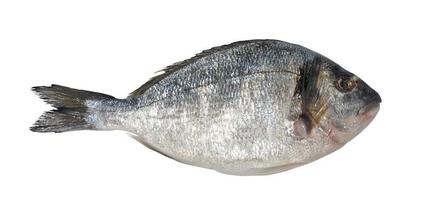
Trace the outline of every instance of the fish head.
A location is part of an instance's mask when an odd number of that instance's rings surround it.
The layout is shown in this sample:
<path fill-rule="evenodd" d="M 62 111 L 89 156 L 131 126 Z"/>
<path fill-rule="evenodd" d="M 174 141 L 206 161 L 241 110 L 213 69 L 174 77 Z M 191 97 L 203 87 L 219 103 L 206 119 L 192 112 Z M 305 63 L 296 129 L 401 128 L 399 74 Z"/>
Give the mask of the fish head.
<path fill-rule="evenodd" d="M 310 72 L 308 80 L 308 85 L 305 91 L 303 108 L 306 114 L 309 118 L 313 127 L 322 130 L 322 133 L 336 143 L 343 145 L 360 133 L 375 117 L 378 112 L 381 102 L 381 98 L 378 93 L 357 76 L 341 67 L 327 58 L 323 58 L 314 63 Z"/>

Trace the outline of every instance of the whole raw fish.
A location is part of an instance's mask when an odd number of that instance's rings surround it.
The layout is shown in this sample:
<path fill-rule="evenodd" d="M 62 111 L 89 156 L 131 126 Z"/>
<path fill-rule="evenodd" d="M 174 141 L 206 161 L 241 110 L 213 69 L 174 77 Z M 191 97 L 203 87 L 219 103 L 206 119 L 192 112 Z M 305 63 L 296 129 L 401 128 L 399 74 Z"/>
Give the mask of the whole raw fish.
<path fill-rule="evenodd" d="M 275 40 L 251 40 L 237 42 L 207 50 L 189 59 L 167 67 L 162 74 L 155 77 L 130 94 L 126 99 L 118 99 L 108 95 L 55 85 L 47 87 L 34 87 L 33 91 L 56 109 L 44 113 L 30 130 L 37 132 L 59 132 L 79 130 L 123 130 L 131 133 L 133 137 L 148 147 L 178 161 L 192 165 L 213 169 L 223 173 L 239 175 L 258 175 L 275 173 L 309 163 L 340 148 L 365 128 L 377 114 L 381 97 L 363 81 L 324 56 L 298 45 Z"/>

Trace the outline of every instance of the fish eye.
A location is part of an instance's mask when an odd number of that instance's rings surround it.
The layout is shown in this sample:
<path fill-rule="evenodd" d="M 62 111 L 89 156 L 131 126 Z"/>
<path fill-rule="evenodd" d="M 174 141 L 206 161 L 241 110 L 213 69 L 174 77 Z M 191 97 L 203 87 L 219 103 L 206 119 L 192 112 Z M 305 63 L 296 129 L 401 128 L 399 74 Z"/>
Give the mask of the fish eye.
<path fill-rule="evenodd" d="M 340 77 L 336 82 L 336 84 L 335 84 L 337 89 L 342 92 L 349 92 L 353 90 L 357 85 L 357 81 L 356 80 L 352 80 L 351 77 L 347 77 L 343 76 L 344 77 Z"/>

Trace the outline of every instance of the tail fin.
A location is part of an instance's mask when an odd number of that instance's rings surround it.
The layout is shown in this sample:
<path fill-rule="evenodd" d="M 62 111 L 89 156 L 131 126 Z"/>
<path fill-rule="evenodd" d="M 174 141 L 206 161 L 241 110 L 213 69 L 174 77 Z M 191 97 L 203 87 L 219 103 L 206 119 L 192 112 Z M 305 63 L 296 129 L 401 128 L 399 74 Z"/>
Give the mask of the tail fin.
<path fill-rule="evenodd" d="M 88 120 L 88 108 L 86 104 L 87 100 L 103 100 L 114 99 L 114 97 L 99 93 L 74 89 L 58 85 L 52 85 L 49 87 L 45 86 L 35 87 L 31 88 L 42 100 L 56 108 L 50 111 L 45 112 L 34 124 L 30 129 L 31 131 L 38 132 L 61 132 L 79 130 L 94 129 L 94 126 Z"/>

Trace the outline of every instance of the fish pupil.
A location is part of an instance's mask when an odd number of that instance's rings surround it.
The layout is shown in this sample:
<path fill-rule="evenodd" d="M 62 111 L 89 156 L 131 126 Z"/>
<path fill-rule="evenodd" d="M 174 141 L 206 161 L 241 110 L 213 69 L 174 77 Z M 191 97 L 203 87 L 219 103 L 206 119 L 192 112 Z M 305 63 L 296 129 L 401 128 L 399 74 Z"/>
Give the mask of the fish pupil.
<path fill-rule="evenodd" d="M 336 84 L 336 87 L 339 91 L 344 92 L 349 92 L 354 89 L 357 85 L 357 81 L 352 80 L 350 77 L 343 77 L 339 78 Z"/>
<path fill-rule="evenodd" d="M 336 84 L 338 90 L 342 92 L 348 92 L 352 90 L 356 87 L 357 83 L 357 82 L 353 80 L 349 77 L 343 77 L 339 78 Z"/>

